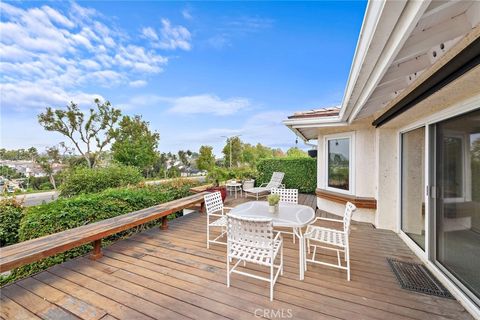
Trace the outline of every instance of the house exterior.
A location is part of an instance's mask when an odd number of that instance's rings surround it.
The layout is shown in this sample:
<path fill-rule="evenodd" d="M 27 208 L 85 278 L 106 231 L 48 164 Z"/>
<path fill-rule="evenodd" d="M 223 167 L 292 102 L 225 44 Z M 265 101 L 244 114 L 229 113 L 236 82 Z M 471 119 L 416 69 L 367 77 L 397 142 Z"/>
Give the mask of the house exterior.
<path fill-rule="evenodd" d="M 353 219 L 369 222 L 378 228 L 394 230 L 467 309 L 475 316 L 480 317 L 480 153 L 480 1 L 370 1 L 367 7 L 343 100 L 340 106 L 295 113 L 283 122 L 305 142 L 317 141 L 318 182 L 317 203 L 320 209 L 341 215 L 346 201 L 354 202 L 358 208 Z"/>

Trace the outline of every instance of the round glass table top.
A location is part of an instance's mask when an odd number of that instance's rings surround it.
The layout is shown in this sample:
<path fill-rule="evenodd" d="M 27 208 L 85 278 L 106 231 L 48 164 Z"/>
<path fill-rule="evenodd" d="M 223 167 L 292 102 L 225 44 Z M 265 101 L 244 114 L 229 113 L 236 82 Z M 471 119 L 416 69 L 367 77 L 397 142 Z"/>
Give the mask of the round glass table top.
<path fill-rule="evenodd" d="M 267 201 L 251 201 L 239 205 L 230 210 L 229 214 L 245 217 L 258 217 L 271 218 L 274 226 L 279 227 L 304 227 L 313 221 L 315 217 L 315 212 L 313 208 L 304 205 L 283 203 L 279 204 L 278 212 L 272 213 L 269 212 L 269 205 Z"/>

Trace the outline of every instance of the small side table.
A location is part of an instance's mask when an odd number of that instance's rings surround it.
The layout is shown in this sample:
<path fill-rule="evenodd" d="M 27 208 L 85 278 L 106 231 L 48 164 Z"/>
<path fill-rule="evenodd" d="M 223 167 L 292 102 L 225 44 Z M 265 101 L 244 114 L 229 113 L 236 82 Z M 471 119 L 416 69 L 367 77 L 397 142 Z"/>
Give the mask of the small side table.
<path fill-rule="evenodd" d="M 237 199 L 237 190 L 238 192 L 239 190 L 241 198 L 243 196 L 242 183 L 234 182 L 230 182 L 226 184 L 227 189 L 231 195 L 233 192 L 235 195 L 235 199 Z"/>

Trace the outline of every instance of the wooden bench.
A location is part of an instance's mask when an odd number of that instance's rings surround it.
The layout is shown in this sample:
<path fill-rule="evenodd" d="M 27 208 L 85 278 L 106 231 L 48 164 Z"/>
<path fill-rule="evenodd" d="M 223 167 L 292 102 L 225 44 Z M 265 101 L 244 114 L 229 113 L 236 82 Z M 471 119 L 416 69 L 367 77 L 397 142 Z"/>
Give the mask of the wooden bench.
<path fill-rule="evenodd" d="M 102 256 L 101 249 L 101 240 L 106 237 L 157 219 L 162 218 L 162 229 L 168 228 L 167 216 L 173 213 L 196 204 L 203 203 L 203 198 L 207 191 L 196 194 L 148 208 L 104 220 L 50 235 L 26 241 L 9 246 L 0 249 L 0 273 L 68 250 L 88 243 L 92 242 L 94 247 L 91 258 L 96 259 Z"/>

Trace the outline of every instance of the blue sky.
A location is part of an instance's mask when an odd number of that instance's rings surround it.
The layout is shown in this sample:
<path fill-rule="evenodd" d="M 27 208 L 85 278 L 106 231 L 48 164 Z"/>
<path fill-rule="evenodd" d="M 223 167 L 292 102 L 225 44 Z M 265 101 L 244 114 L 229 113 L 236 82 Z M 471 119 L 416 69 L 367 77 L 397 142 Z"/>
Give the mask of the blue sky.
<path fill-rule="evenodd" d="M 159 151 L 196 150 L 203 144 L 213 145 L 216 153 L 220 152 L 225 139 L 220 136 L 242 134 L 242 140 L 287 149 L 295 144 L 295 136 L 280 122 L 293 112 L 340 104 L 366 6 L 365 1 L 309 2 L 147 2 L 140 1 L 49 2 L 1 2 L 0 50 L 1 146 L 8 148 L 36 146 L 40 150 L 65 140 L 61 135 L 44 131 L 37 123 L 36 117 L 46 106 L 61 107 L 72 100 L 87 109 L 96 97 L 109 100 L 125 114 L 141 114 L 161 136 Z"/>

